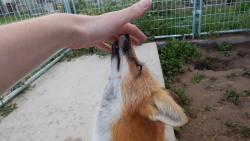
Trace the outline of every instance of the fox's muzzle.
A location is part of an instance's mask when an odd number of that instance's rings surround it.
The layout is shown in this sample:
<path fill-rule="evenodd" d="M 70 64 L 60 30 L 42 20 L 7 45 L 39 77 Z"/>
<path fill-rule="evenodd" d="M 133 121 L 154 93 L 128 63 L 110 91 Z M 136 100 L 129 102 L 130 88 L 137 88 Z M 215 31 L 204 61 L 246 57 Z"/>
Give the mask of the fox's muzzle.
<path fill-rule="evenodd" d="M 124 35 L 121 35 L 118 40 L 113 43 L 112 48 L 112 59 L 116 59 L 117 61 L 116 66 L 117 64 L 117 70 L 120 71 L 121 67 L 121 62 L 123 63 L 125 63 L 124 61 L 126 61 L 127 62 L 127 66 L 129 71 L 137 76 L 141 74 L 142 69 L 142 65 L 140 61 L 138 60 L 133 47 L 131 45 L 130 39 L 128 34 Z M 123 61 L 124 62 L 120 61 L 123 60 Z"/>
<path fill-rule="evenodd" d="M 124 35 L 121 35 L 118 40 L 113 43 L 112 48 L 112 57 L 115 57 L 121 55 L 126 55 L 126 54 L 128 55 L 131 49 L 131 44 L 130 39 L 128 34 Z M 119 54 L 119 52 L 121 49 L 121 54 Z"/>

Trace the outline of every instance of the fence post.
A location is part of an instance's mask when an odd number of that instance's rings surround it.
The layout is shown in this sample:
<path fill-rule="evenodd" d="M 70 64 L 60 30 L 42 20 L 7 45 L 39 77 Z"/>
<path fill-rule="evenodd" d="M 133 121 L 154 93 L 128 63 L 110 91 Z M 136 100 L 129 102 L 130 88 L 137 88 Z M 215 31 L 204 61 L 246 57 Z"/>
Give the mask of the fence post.
<path fill-rule="evenodd" d="M 71 0 L 74 12 L 74 14 L 77 14 L 77 12 L 74 0 Z"/>
<path fill-rule="evenodd" d="M 72 13 L 70 7 L 69 0 L 64 0 L 64 2 L 67 14 L 68 13 Z"/>
<path fill-rule="evenodd" d="M 192 30 L 192 38 L 196 37 L 195 36 L 196 28 L 196 6 L 197 0 L 193 0 L 193 17 Z"/>
<path fill-rule="evenodd" d="M 199 10 L 197 10 L 197 12 L 199 15 L 198 29 L 198 35 L 200 38 L 201 32 L 202 18 L 202 4 L 203 4 L 202 0 L 200 0 Z"/>

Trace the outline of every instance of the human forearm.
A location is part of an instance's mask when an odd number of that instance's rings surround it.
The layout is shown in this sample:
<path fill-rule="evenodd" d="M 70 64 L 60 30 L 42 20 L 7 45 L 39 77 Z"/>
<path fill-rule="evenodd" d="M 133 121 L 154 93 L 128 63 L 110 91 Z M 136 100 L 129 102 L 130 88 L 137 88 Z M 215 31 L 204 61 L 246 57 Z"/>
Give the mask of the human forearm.
<path fill-rule="evenodd" d="M 1 45 L 0 50 L 0 94 L 12 85 L 23 76 L 28 73 L 50 56 L 61 48 L 69 46 L 73 39 L 76 34 L 76 29 L 74 29 L 77 21 L 78 20 L 76 16 L 71 16 L 64 14 L 52 14 L 54 15 L 46 16 L 26 21 L 12 24 L 6 25 L 0 27 L 0 41 Z"/>

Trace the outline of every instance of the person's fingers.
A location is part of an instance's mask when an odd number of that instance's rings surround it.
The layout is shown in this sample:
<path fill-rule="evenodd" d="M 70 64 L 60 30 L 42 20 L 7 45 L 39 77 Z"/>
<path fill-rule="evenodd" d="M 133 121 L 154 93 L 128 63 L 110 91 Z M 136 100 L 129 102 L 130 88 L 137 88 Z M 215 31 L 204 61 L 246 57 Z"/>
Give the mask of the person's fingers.
<path fill-rule="evenodd" d="M 117 36 L 113 36 L 105 40 L 106 41 L 112 43 L 120 38 Z"/>
<path fill-rule="evenodd" d="M 128 34 L 134 37 L 141 42 L 143 42 L 147 40 L 147 39 L 146 35 L 135 26 L 135 25 L 128 23 L 129 24 L 125 24 L 120 30 L 121 30 L 120 33 L 123 34 Z"/>
<path fill-rule="evenodd" d="M 150 7 L 152 2 L 152 0 L 140 0 L 140 1 L 133 5 L 127 8 L 117 11 L 105 14 L 102 16 L 108 21 L 112 21 L 112 24 L 114 25 L 108 25 L 112 27 L 120 26 L 129 22 L 133 21 L 138 18 L 142 16 Z M 107 22 L 107 24 L 111 24 L 109 23 L 111 22 Z"/>
<path fill-rule="evenodd" d="M 112 50 L 110 46 L 103 42 L 96 44 L 95 46 L 105 51 L 110 52 Z"/>
<path fill-rule="evenodd" d="M 137 45 L 139 45 L 140 41 L 135 38 L 136 37 L 130 36 L 130 42 L 131 40 L 132 44 Z"/>

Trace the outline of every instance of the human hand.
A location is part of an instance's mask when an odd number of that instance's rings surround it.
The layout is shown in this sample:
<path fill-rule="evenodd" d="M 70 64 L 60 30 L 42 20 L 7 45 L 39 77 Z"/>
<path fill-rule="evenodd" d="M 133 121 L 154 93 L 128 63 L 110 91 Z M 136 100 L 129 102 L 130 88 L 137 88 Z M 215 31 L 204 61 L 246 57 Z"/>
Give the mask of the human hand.
<path fill-rule="evenodd" d="M 140 17 L 150 8 L 151 4 L 151 0 L 141 0 L 135 4 L 125 9 L 118 11 L 107 13 L 102 15 L 96 16 L 79 15 L 78 25 L 77 27 L 76 34 L 75 38 L 72 38 L 72 42 L 67 48 L 75 49 L 84 48 L 88 47 L 95 46 L 106 51 L 110 51 L 111 47 L 104 42 L 112 42 L 118 39 L 119 35 L 124 34 L 130 34 L 130 38 L 132 43 L 136 45 L 137 45 L 141 42 L 142 42 L 146 41 L 146 37 L 136 26 L 129 23 L 130 22 Z"/>

